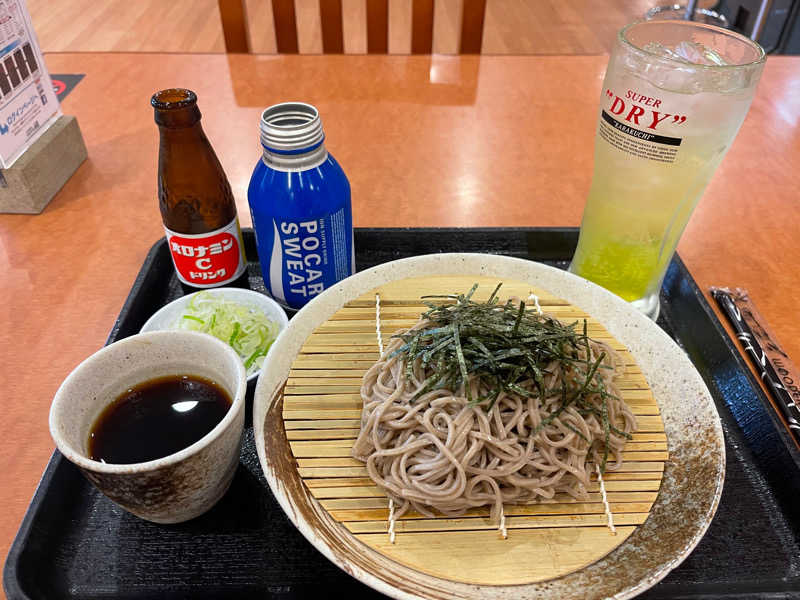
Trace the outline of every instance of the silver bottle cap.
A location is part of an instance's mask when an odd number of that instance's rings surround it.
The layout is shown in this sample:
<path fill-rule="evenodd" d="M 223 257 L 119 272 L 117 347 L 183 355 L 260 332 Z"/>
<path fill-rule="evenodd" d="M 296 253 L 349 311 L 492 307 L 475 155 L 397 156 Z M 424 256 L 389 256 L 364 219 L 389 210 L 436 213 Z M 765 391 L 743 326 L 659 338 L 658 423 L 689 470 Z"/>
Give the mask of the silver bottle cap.
<path fill-rule="evenodd" d="M 311 152 L 324 141 L 324 135 L 321 120 L 317 109 L 311 105 L 299 102 L 287 102 L 268 107 L 263 111 L 260 122 L 261 142 L 265 149 L 271 152 L 290 155 Z"/>

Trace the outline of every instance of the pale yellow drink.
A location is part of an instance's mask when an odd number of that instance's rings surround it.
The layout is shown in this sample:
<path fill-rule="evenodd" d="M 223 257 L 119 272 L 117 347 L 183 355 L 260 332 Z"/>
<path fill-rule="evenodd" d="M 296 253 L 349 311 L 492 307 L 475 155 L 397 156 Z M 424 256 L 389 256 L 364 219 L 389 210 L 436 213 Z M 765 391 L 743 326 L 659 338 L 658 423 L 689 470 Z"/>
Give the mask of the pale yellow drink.
<path fill-rule="evenodd" d="M 671 22 L 642 22 L 624 28 L 611 55 L 603 87 L 595 146 L 594 174 L 584 213 L 579 242 L 570 270 L 611 290 L 655 319 L 658 311 L 658 291 L 678 241 L 693 210 L 740 127 L 750 105 L 763 63 L 763 51 L 749 39 L 699 23 Z M 733 64 L 726 66 L 697 65 L 675 56 L 662 56 L 672 48 L 692 52 L 702 47 L 697 41 L 711 48 L 714 41 L 721 47 L 718 53 Z M 688 46 L 679 44 L 684 40 L 694 42 Z"/>

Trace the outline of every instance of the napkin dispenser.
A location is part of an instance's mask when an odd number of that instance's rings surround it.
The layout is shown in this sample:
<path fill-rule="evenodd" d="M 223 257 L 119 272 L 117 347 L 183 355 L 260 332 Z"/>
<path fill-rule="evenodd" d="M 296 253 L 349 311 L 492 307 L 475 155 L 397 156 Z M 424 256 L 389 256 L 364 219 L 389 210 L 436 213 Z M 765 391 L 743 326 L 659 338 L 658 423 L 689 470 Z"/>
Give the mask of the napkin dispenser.
<path fill-rule="evenodd" d="M 0 213 L 13 213 L 36 214 L 40 213 L 87 157 L 87 150 L 76 117 L 62 114 L 48 128 L 9 168 L 0 169 Z"/>

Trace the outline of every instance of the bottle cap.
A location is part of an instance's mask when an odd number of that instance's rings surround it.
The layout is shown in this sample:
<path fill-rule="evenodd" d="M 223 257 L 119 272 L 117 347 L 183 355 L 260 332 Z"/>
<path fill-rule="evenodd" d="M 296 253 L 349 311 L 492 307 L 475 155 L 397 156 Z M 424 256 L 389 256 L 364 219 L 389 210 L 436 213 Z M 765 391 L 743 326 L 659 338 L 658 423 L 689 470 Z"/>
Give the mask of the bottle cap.
<path fill-rule="evenodd" d="M 324 135 L 321 120 L 317 109 L 309 104 L 298 102 L 287 102 L 268 107 L 263 111 L 260 122 L 261 142 L 265 149 L 271 152 L 279 154 L 297 154 L 308 153 L 321 145 L 324 140 Z"/>

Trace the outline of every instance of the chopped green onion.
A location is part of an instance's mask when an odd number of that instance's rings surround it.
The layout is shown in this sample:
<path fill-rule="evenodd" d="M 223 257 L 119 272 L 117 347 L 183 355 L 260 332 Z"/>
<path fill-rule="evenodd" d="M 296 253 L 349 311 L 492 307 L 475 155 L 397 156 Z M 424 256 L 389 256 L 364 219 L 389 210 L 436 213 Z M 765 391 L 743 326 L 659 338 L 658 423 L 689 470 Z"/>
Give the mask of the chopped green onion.
<path fill-rule="evenodd" d="M 241 356 L 249 376 L 261 369 L 266 354 L 279 333 L 279 327 L 277 323 L 270 320 L 257 308 L 222 298 L 216 295 L 203 291 L 194 296 L 178 319 L 174 327 L 178 329 L 184 329 L 208 333 L 229 344 Z"/>
<path fill-rule="evenodd" d="M 241 329 L 241 326 L 239 322 L 234 322 L 233 327 L 233 331 L 228 341 L 228 345 L 234 346 L 238 335 Z"/>

